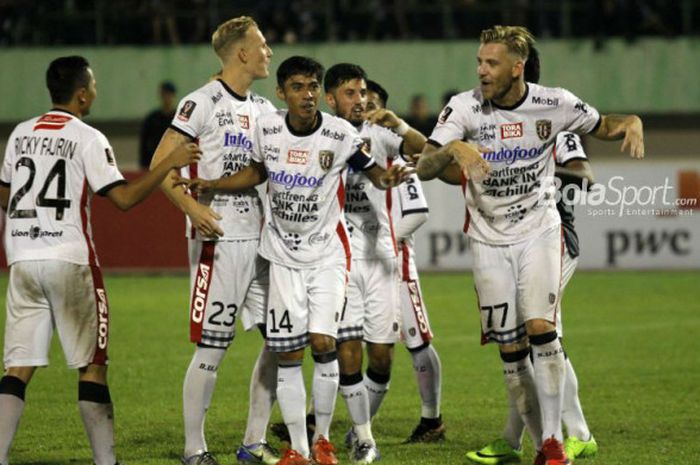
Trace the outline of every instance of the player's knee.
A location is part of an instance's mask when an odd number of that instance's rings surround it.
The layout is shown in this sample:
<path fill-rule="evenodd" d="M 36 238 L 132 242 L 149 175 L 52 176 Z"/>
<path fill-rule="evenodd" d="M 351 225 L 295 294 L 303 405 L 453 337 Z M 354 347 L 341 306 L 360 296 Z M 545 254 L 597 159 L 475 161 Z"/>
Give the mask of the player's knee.
<path fill-rule="evenodd" d="M 335 338 L 324 334 L 310 333 L 310 345 L 313 353 L 322 353 L 334 351 L 336 350 Z"/>
<path fill-rule="evenodd" d="M 11 395 L 23 400 L 25 399 L 25 395 L 27 383 L 23 380 L 18 377 L 9 374 L 4 376 L 0 380 L 0 394 Z"/>
<path fill-rule="evenodd" d="M 530 353 L 529 347 L 526 347 L 519 350 L 505 351 L 501 349 L 500 354 L 501 359 L 506 363 L 515 363 L 520 362 L 524 360 L 529 357 Z"/>
<path fill-rule="evenodd" d="M 344 341 L 338 345 L 338 357 L 341 376 L 356 373 L 361 371 L 363 355 L 361 341 L 357 340 Z"/>
<path fill-rule="evenodd" d="M 353 373 L 345 374 L 341 372 L 339 378 L 339 382 L 340 386 L 353 386 L 363 382 L 363 378 L 362 374 L 360 370 Z"/>
<path fill-rule="evenodd" d="M 367 343 L 368 357 L 368 364 L 372 371 L 388 376 L 390 374 L 393 360 L 393 345 L 387 344 L 379 344 Z"/>
<path fill-rule="evenodd" d="M 501 354 L 508 353 L 514 353 L 519 352 L 525 350 L 529 350 L 529 343 L 527 337 L 520 340 L 512 343 L 504 344 L 499 344 L 499 351 Z"/>
<path fill-rule="evenodd" d="M 23 383 L 28 384 L 36 370 L 36 367 L 9 367 L 6 371 L 6 375 L 16 378 L 22 381 Z"/>
<path fill-rule="evenodd" d="M 338 356 L 337 351 L 333 350 L 331 351 L 318 353 L 313 351 L 312 356 L 315 363 L 324 364 L 331 363 L 337 360 Z"/>
<path fill-rule="evenodd" d="M 552 332 L 552 331 L 556 332 L 556 327 L 553 323 L 543 319 L 534 319 L 526 321 L 526 329 L 528 336 L 539 335 Z"/>
<path fill-rule="evenodd" d="M 304 349 L 294 351 L 286 352 L 277 352 L 278 364 L 280 367 L 287 366 L 294 366 L 299 364 L 303 361 L 304 353 Z"/>
<path fill-rule="evenodd" d="M 414 354 L 422 351 L 426 349 L 430 346 L 430 342 L 424 342 L 424 343 L 414 348 L 406 347 L 408 351 L 412 354 Z"/>
<path fill-rule="evenodd" d="M 82 381 L 96 383 L 104 385 L 108 384 L 107 383 L 107 365 L 102 365 L 90 364 L 85 367 L 79 368 L 79 380 Z"/>
<path fill-rule="evenodd" d="M 81 380 L 78 384 L 78 400 L 103 404 L 107 404 L 111 403 L 111 398 L 108 386 L 104 384 L 88 381 Z"/>
<path fill-rule="evenodd" d="M 548 332 L 539 333 L 535 334 L 529 336 L 529 343 L 535 346 L 538 346 L 550 343 L 558 339 L 557 331 L 552 328 L 552 330 Z"/>

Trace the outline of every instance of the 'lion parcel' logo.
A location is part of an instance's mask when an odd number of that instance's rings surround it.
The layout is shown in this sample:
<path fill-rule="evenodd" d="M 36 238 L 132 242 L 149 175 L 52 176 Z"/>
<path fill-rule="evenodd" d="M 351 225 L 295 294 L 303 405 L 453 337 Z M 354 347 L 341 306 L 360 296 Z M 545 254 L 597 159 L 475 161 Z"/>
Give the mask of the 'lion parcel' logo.
<path fill-rule="evenodd" d="M 191 314 L 192 320 L 196 323 L 202 323 L 207 298 L 210 272 L 211 269 L 209 265 L 201 263 L 199 266 L 195 284 L 195 292 L 193 297 Z"/>

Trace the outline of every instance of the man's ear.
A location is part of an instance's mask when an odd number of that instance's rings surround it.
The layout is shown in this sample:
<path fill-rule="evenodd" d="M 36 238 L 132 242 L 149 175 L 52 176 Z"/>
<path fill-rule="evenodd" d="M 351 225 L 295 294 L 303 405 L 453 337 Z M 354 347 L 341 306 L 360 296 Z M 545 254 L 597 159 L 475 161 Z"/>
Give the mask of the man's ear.
<path fill-rule="evenodd" d="M 87 93 L 88 91 L 86 87 L 82 87 L 78 89 L 77 90 L 75 95 L 79 104 L 84 105 L 87 101 Z"/>
<path fill-rule="evenodd" d="M 333 94 L 329 92 L 325 92 L 325 101 L 328 106 L 333 110 L 335 111 L 337 105 L 336 100 Z"/>
<path fill-rule="evenodd" d="M 277 86 L 276 89 L 276 95 L 278 99 L 282 101 L 286 101 L 285 96 L 284 90 L 279 86 Z"/>
<path fill-rule="evenodd" d="M 522 59 L 518 59 L 515 63 L 512 70 L 512 76 L 513 78 L 517 78 L 524 74 L 524 67 L 525 63 Z"/>

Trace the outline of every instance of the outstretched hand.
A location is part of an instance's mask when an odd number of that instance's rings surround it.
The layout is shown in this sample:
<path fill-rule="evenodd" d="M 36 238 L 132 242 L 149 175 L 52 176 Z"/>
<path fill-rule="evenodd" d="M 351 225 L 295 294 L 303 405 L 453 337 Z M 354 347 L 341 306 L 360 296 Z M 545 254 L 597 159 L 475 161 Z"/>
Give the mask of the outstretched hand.
<path fill-rule="evenodd" d="M 631 158 L 640 159 L 644 158 L 644 148 L 643 127 L 641 119 L 638 117 L 634 117 L 629 124 L 625 128 L 621 128 L 620 131 L 624 130 L 625 136 L 621 148 L 621 152 L 624 152 L 628 148 Z"/>
<path fill-rule="evenodd" d="M 179 168 L 199 161 L 201 157 L 202 152 L 199 146 L 194 143 L 186 143 L 178 146 L 168 155 L 168 159 L 174 168 Z"/>
<path fill-rule="evenodd" d="M 472 145 L 462 141 L 454 141 L 449 144 L 449 150 L 453 157 L 454 161 L 458 164 L 466 178 L 476 182 L 480 182 L 487 177 L 491 169 L 489 163 L 484 160 L 481 154 L 489 151 L 489 149 Z"/>
<path fill-rule="evenodd" d="M 394 165 L 387 169 L 380 179 L 381 185 L 387 188 L 395 187 L 407 180 L 411 174 L 415 173 L 415 169 L 406 165 Z"/>
<path fill-rule="evenodd" d="M 377 108 L 379 109 L 372 110 L 366 113 L 365 118 L 369 123 L 373 124 L 377 124 L 387 128 L 392 129 L 396 128 L 400 125 L 402 121 L 393 111 L 387 109 L 381 108 Z"/>

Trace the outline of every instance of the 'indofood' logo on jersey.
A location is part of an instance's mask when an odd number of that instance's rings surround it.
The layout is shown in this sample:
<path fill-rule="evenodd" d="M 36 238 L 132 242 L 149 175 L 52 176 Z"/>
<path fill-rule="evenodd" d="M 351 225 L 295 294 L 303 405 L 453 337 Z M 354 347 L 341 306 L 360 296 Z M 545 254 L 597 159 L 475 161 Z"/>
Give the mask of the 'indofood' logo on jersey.
<path fill-rule="evenodd" d="M 512 149 L 501 148 L 500 150 L 488 152 L 483 154 L 484 160 L 495 163 L 504 162 L 507 166 L 519 160 L 527 160 L 536 158 L 544 153 L 546 145 L 541 146 L 528 149 L 517 146 Z"/>
<path fill-rule="evenodd" d="M 253 146 L 252 142 L 248 138 L 245 134 L 241 133 L 233 134 L 235 133 L 226 132 L 224 136 L 224 147 L 241 147 L 247 150 L 252 150 Z"/>
<path fill-rule="evenodd" d="M 268 171 L 268 178 L 269 182 L 283 186 L 287 189 L 291 189 L 295 187 L 307 187 L 311 188 L 321 186 L 324 178 L 323 176 L 319 178 L 312 176 L 306 176 L 300 173 L 288 173 L 284 170 L 278 171 Z"/>
<path fill-rule="evenodd" d="M 345 137 L 345 134 L 339 132 L 333 131 L 329 130 L 331 129 L 324 128 L 321 133 L 322 136 L 330 138 L 334 140 L 341 141 L 343 141 Z"/>

